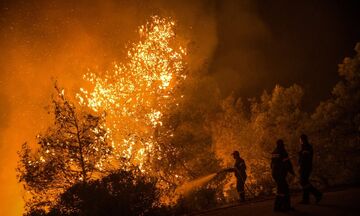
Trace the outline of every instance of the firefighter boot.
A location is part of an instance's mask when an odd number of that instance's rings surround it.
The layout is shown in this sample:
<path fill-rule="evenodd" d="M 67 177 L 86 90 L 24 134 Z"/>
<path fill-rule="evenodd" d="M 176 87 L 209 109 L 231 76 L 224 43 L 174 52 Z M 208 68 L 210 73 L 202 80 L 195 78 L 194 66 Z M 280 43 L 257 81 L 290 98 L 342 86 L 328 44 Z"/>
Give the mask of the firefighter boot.
<path fill-rule="evenodd" d="M 276 195 L 276 196 L 274 204 L 274 211 L 276 212 L 283 211 L 283 207 L 282 209 L 283 203 L 283 196 L 279 195 Z"/>
<path fill-rule="evenodd" d="M 283 202 L 284 211 L 295 211 L 295 210 L 291 205 L 290 195 L 285 195 L 284 197 L 284 202 L 283 200 L 284 204 Z"/>
<path fill-rule="evenodd" d="M 322 198 L 323 194 L 321 192 L 317 191 L 316 196 L 316 204 L 318 204 Z"/>
<path fill-rule="evenodd" d="M 303 188 L 303 192 L 302 201 L 301 200 L 300 204 L 309 204 L 309 199 L 311 187 L 310 183 L 309 185 L 304 186 Z"/>
<path fill-rule="evenodd" d="M 241 193 L 240 194 L 240 202 L 245 202 L 245 193 L 243 192 Z"/>

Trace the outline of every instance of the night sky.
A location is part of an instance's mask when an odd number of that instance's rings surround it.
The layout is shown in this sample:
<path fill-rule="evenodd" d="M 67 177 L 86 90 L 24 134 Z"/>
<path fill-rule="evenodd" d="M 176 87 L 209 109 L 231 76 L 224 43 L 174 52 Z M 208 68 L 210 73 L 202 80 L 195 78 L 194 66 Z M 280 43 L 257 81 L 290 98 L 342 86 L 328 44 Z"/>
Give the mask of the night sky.
<path fill-rule="evenodd" d="M 306 109 L 311 110 L 322 100 L 326 99 L 330 94 L 332 88 L 339 78 L 337 74 L 337 66 L 345 57 L 354 55 L 355 44 L 360 41 L 360 1 L 313 1 L 259 0 L 254 3 L 238 3 L 241 1 L 220 1 L 217 5 L 217 15 L 219 42 L 214 59 L 214 67 L 217 72 L 218 79 L 223 80 L 220 84 L 225 91 L 232 91 L 235 86 L 240 97 L 259 95 L 264 89 L 271 90 L 277 84 L 288 86 L 296 82 L 305 88 L 305 96 L 304 105 Z M 225 66 L 228 70 L 227 76 L 221 73 Z M 243 29 L 248 29 L 245 34 Z"/>
<path fill-rule="evenodd" d="M 46 128 L 49 118 L 45 109 L 48 105 L 53 79 L 57 78 L 60 83 L 71 92 L 78 89 L 82 75 L 87 68 L 96 67 L 105 68 L 114 61 L 123 59 L 124 53 L 124 44 L 135 37 L 137 27 L 145 22 L 151 14 L 159 14 L 175 17 L 179 26 L 179 35 L 184 35 L 191 43 L 192 49 L 189 55 L 190 61 L 189 66 L 190 70 L 202 72 L 204 76 L 209 76 L 216 81 L 224 97 L 234 91 L 237 96 L 245 98 L 258 96 L 265 90 L 270 90 L 277 84 L 287 87 L 295 83 L 299 84 L 305 88 L 304 108 L 310 111 L 321 101 L 329 97 L 333 86 L 338 81 L 337 66 L 347 56 L 353 56 L 356 42 L 360 42 L 360 1 L 354 0 L 293 1 L 283 0 L 200 0 L 172 1 L 162 0 L 142 1 L 138 0 L 130 1 L 121 0 L 65 1 L 46 0 L 32 1 L 1 0 L 0 5 L 0 175 L 0 215 L 18 215 L 22 210 L 21 193 L 20 186 L 16 183 L 15 170 L 17 157 L 16 152 L 24 141 L 33 139 L 36 133 Z"/>

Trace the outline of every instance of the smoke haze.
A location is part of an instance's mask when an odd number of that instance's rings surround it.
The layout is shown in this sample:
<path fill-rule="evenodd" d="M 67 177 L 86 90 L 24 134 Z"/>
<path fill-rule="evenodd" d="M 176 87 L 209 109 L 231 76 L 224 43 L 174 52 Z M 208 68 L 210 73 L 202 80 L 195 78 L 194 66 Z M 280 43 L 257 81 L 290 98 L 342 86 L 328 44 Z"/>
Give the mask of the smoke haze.
<path fill-rule="evenodd" d="M 311 91 L 315 89 L 311 105 L 326 97 L 336 80 L 336 66 L 359 39 L 360 33 L 350 29 L 360 29 L 350 25 L 344 25 L 344 21 L 355 18 L 350 15 L 344 16 L 347 5 L 341 5 L 342 12 L 335 9 L 341 4 L 336 1 L 323 7 L 319 4 L 299 3 L 295 6 L 283 0 L 273 4 L 268 1 L 261 5 L 255 1 L 227 1 L 205 0 L 168 1 L 164 0 L 140 1 L 114 1 L 93 0 L 89 1 L 57 1 L 53 0 L 31 1 L 5 1 L 0 2 L 0 48 L 0 178 L 0 215 L 19 215 L 23 210 L 21 186 L 17 184 L 15 171 L 17 159 L 16 153 L 24 141 L 34 142 L 35 134 L 45 130 L 51 120 L 45 109 L 49 104 L 55 78 L 69 93 L 74 93 L 83 85 L 82 76 L 87 69 L 105 70 L 115 61 L 120 61 L 127 55 L 124 47 L 128 42 L 137 38 L 137 27 L 145 23 L 150 16 L 155 14 L 174 17 L 178 24 L 176 32 L 189 46 L 189 71 L 202 73 L 216 81 L 224 97 L 234 90 L 239 95 L 246 97 L 257 96 L 265 89 L 270 89 L 277 83 L 287 85 L 296 82 L 302 84 Z M 345 34 L 357 35 L 344 42 Z M 315 77 L 310 76 L 314 72 L 320 73 Z M 294 13 L 294 6 L 301 12 Z M 324 76 L 329 78 L 324 81 Z"/>
<path fill-rule="evenodd" d="M 1 121 L 0 126 L 1 130 L 0 157 L 1 202 L 0 215 L 19 215 L 23 211 L 20 185 L 16 183 L 15 170 L 17 158 L 16 152 L 24 141 L 34 142 L 35 134 L 45 130 L 51 119 L 45 109 L 50 103 L 50 96 L 53 89 L 53 82 L 56 78 L 60 85 L 72 93 L 78 90 L 82 84 L 82 76 L 88 68 L 93 69 L 104 70 L 115 61 L 120 61 L 126 54 L 124 47 L 130 41 L 136 39 L 138 26 L 145 23 L 152 14 L 159 14 L 165 16 L 174 16 L 179 24 L 179 31 L 184 32 L 183 36 L 196 45 L 194 49 L 189 67 L 194 71 L 209 56 L 216 42 L 216 27 L 213 12 L 213 7 L 205 2 L 199 2 L 194 4 L 186 3 L 168 3 L 164 1 L 145 2 L 141 1 L 25 1 L 2 1 L 1 6 L 1 37 L 0 44 L 2 51 L 0 56 L 1 70 L 1 93 L 0 97 Z"/>

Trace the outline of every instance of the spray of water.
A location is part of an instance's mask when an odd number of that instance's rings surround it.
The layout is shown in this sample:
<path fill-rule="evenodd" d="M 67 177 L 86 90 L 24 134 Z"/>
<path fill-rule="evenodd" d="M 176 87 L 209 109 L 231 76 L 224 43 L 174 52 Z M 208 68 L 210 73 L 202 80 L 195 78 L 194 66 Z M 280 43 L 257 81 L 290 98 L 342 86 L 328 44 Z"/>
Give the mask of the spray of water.
<path fill-rule="evenodd" d="M 192 181 L 185 183 L 177 188 L 175 192 L 177 195 L 181 196 L 185 196 L 189 194 L 192 191 L 199 188 L 207 183 L 217 175 L 218 174 L 214 173 L 206 176 L 201 177 Z"/>

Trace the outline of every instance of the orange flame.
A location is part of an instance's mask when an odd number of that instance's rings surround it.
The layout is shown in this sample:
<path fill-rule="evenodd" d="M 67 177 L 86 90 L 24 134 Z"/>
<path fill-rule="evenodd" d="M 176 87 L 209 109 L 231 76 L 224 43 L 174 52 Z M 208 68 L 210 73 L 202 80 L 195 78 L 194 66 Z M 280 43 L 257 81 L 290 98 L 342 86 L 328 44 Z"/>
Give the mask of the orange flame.
<path fill-rule="evenodd" d="M 106 113 L 106 128 L 115 150 L 114 158 L 125 158 L 129 160 L 134 164 L 139 165 L 140 169 L 144 171 L 144 164 L 149 157 L 157 144 L 153 136 L 156 127 L 162 126 L 161 119 L 164 113 L 169 109 L 171 104 L 176 104 L 176 97 L 174 97 L 174 91 L 186 77 L 184 73 L 185 69 L 185 63 L 183 59 L 186 54 L 186 50 L 179 45 L 174 45 L 175 39 L 175 31 L 174 33 L 175 22 L 168 18 L 161 18 L 157 16 L 153 16 L 149 22 L 139 27 L 138 32 L 140 36 L 140 41 L 132 44 L 127 54 L 126 63 L 115 63 L 112 69 L 106 72 L 101 76 L 95 73 L 91 72 L 84 75 L 84 79 L 92 84 L 93 88 L 89 90 L 81 88 L 77 95 L 80 105 L 87 107 L 96 112 L 101 113 Z"/>

